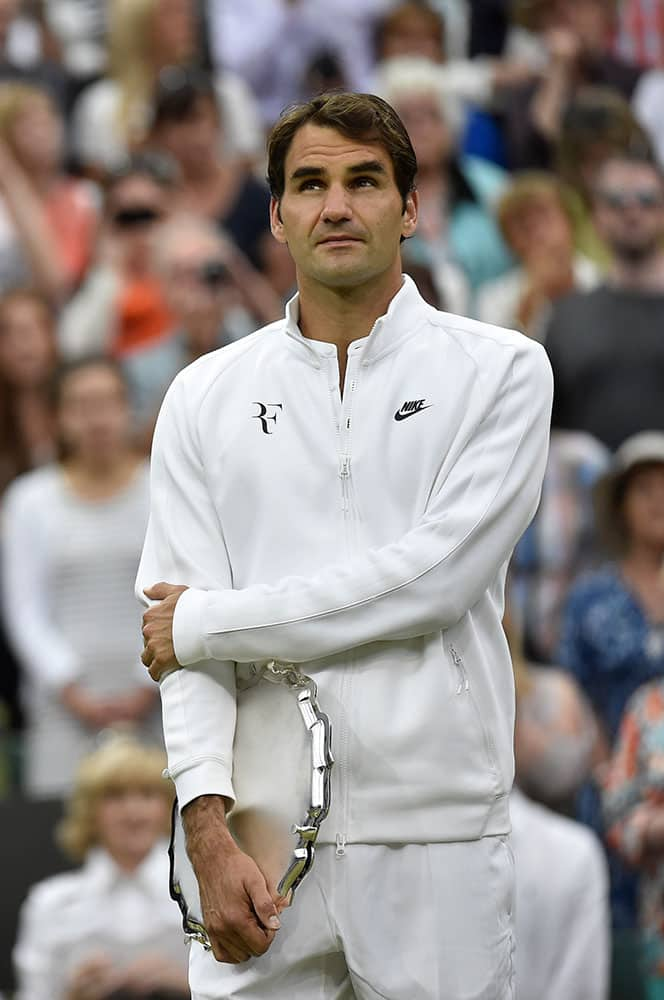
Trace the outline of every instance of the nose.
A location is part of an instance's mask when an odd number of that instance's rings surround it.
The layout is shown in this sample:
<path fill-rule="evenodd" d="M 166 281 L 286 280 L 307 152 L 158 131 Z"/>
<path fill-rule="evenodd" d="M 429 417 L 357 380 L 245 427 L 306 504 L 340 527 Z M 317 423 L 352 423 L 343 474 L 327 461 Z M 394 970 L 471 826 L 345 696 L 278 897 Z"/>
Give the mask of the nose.
<path fill-rule="evenodd" d="M 329 186 L 326 192 L 325 200 L 321 214 L 322 221 L 332 223 L 336 223 L 350 219 L 352 215 L 352 211 L 346 189 L 342 184 L 334 184 Z"/>

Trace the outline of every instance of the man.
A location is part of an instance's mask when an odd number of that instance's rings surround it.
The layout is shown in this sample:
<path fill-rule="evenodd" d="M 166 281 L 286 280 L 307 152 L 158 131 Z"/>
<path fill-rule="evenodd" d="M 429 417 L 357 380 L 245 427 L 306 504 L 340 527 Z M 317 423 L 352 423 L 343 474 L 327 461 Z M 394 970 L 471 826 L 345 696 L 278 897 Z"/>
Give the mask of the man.
<path fill-rule="evenodd" d="M 591 292 L 574 294 L 556 303 L 544 340 L 554 372 L 556 388 L 552 423 L 554 427 L 589 432 L 614 451 L 630 435 L 645 430 L 664 429 L 661 386 L 664 375 L 664 342 L 660 336 L 664 319 L 664 178 L 655 163 L 624 154 L 612 156 L 598 171 L 595 193 L 596 226 L 610 248 L 614 261 L 606 283 Z"/>
<path fill-rule="evenodd" d="M 529 669 L 517 676 L 517 713 L 515 741 L 517 787 L 513 790 L 510 802 L 513 825 L 512 839 L 516 862 L 516 983 L 518 1000 L 605 1000 L 608 994 L 610 927 L 607 863 L 599 840 L 593 831 L 539 803 L 568 803 L 590 770 L 591 755 L 598 730 L 591 711 L 572 678 L 557 669 Z"/>
<path fill-rule="evenodd" d="M 438 312 L 421 299 L 412 282 L 401 275 L 399 243 L 414 232 L 417 219 L 416 160 L 404 127 L 390 105 L 372 95 L 323 95 L 284 114 L 268 143 L 272 232 L 291 249 L 300 293 L 288 305 L 285 319 L 193 364 L 175 379 L 159 415 L 153 451 L 153 508 L 136 590 L 157 603 L 144 616 L 144 662 L 161 685 L 169 760 L 214 954 L 192 946 L 190 976 L 193 997 L 366 998 L 512 998 L 512 861 L 508 843 L 508 795 L 512 779 L 513 674 L 501 624 L 505 567 L 512 549 L 536 508 L 546 455 L 552 377 L 542 348 L 518 334 Z M 331 811 L 321 830 L 315 865 L 286 911 L 254 863 L 231 839 L 224 815 L 235 797 L 231 777 L 236 704 L 234 665 L 272 660 L 299 663 L 315 680 L 335 734 Z"/>

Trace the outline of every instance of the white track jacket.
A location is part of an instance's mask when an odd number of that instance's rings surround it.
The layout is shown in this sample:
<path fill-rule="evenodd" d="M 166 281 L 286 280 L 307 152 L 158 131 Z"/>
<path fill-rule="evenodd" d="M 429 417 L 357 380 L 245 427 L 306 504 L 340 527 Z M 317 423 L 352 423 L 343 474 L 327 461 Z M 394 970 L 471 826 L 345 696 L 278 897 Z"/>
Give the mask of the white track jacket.
<path fill-rule="evenodd" d="M 236 711 L 235 664 L 276 660 L 296 662 L 318 682 L 320 707 L 331 716 L 334 738 L 332 808 L 318 839 L 323 842 L 403 843 L 468 840 L 509 831 L 508 795 L 513 781 L 513 680 L 509 653 L 501 625 L 505 571 L 514 546 L 536 510 L 546 461 L 552 389 L 552 374 L 543 348 L 521 334 L 440 312 L 425 303 L 409 277 L 368 336 L 349 345 L 343 396 L 335 346 L 304 338 L 297 325 L 297 296 L 287 305 L 286 318 L 193 363 L 176 377 L 163 403 L 153 444 L 151 514 L 136 591 L 161 580 L 190 587 L 177 602 L 173 642 L 182 668 L 165 676 L 160 683 L 169 767 L 182 806 L 203 793 L 232 797 L 233 742 Z"/>

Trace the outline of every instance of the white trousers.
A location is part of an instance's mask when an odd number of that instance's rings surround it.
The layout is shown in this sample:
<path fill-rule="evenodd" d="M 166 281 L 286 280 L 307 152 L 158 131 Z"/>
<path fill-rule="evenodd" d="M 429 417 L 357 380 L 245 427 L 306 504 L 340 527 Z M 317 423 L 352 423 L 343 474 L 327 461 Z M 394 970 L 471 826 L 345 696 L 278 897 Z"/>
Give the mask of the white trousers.
<path fill-rule="evenodd" d="M 193 943 L 190 959 L 191 1000 L 460 1000 L 514 1000 L 513 935 L 514 861 L 508 837 L 487 837 L 477 841 L 426 845 L 347 845 L 345 855 L 336 858 L 334 845 L 318 847 L 314 867 L 297 891 L 293 905 L 281 915 L 281 927 L 268 953 L 239 965 L 217 963 L 212 954 Z"/>

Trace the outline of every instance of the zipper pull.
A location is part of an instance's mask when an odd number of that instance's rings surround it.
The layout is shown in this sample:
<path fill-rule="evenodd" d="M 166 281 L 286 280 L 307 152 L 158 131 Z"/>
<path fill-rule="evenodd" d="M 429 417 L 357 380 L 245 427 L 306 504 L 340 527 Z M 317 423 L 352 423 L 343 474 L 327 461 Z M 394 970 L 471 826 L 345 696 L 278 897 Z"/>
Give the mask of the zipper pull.
<path fill-rule="evenodd" d="M 350 474 L 350 457 L 346 455 L 341 456 L 339 467 L 339 474 L 341 478 L 348 478 Z"/>
<path fill-rule="evenodd" d="M 336 846 L 335 851 L 335 856 L 338 858 L 345 856 L 346 850 L 345 851 L 346 839 L 343 834 L 337 833 L 335 839 Z"/>
<path fill-rule="evenodd" d="M 455 693 L 458 695 L 469 691 L 469 681 L 467 673 L 461 657 L 453 646 L 450 646 L 450 652 L 452 656 L 454 664 L 457 669 L 459 677 L 459 682 Z"/>

